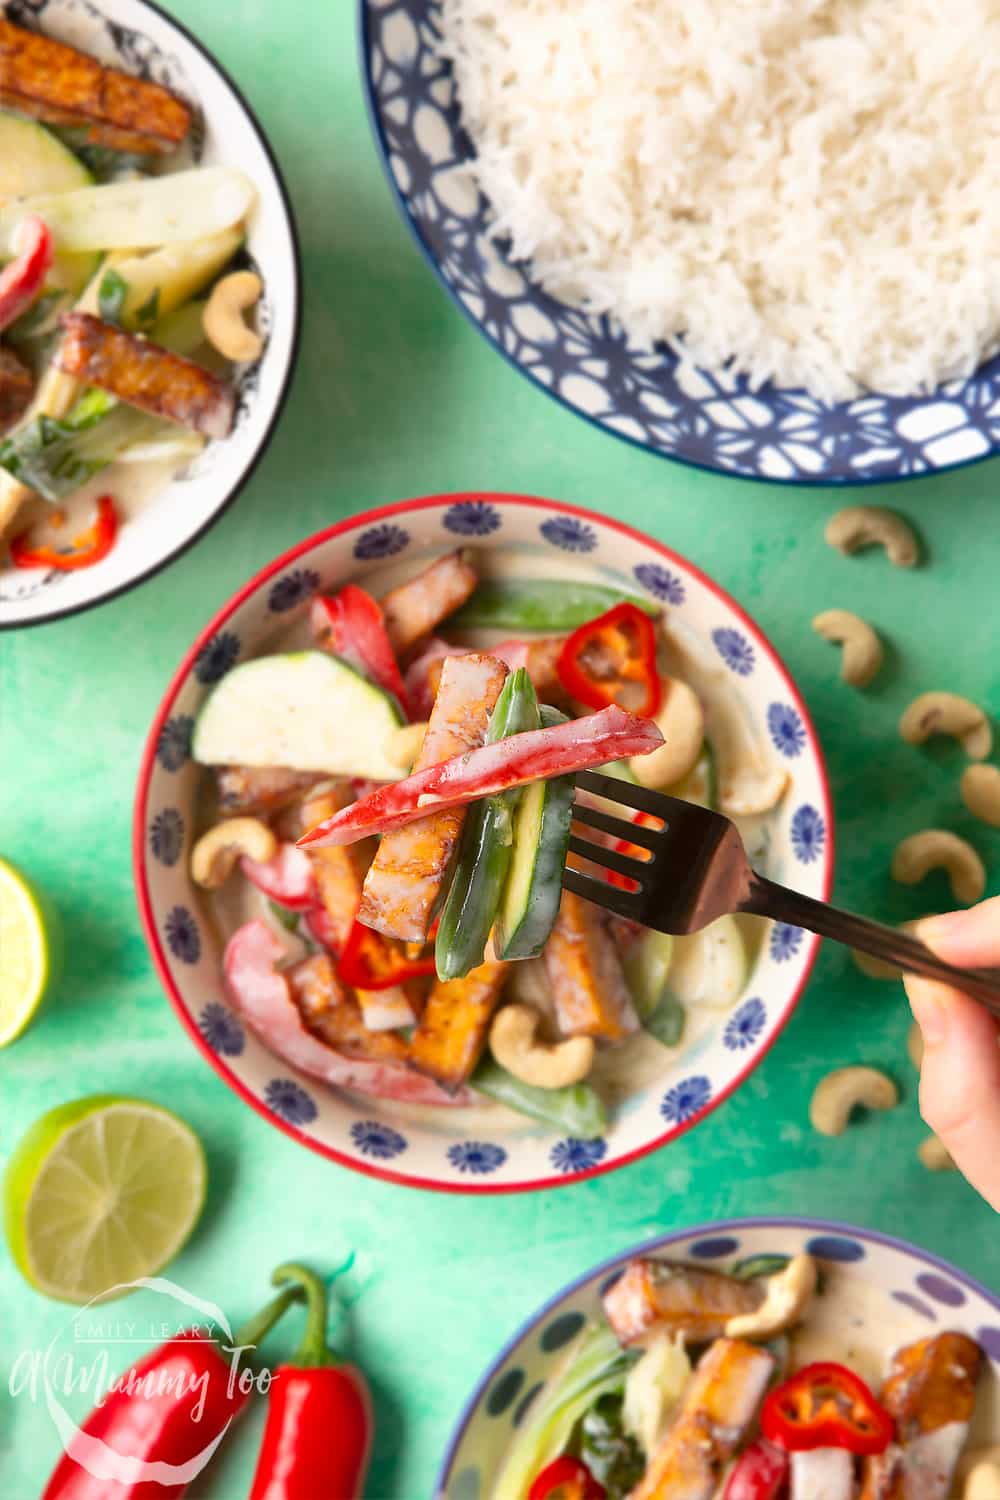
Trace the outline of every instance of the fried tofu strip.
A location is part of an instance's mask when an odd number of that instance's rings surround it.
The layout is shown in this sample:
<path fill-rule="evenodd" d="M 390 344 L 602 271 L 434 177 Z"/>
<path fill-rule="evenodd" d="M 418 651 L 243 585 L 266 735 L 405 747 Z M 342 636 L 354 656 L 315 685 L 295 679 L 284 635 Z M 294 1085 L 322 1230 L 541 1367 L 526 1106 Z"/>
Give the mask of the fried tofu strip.
<path fill-rule="evenodd" d="M 947 1500 L 975 1406 L 977 1380 L 983 1357 L 977 1343 L 963 1334 L 945 1332 L 897 1350 L 879 1399 L 896 1421 L 896 1440 L 884 1453 L 865 1461 L 861 1500 Z"/>
<path fill-rule="evenodd" d="M 88 313 L 72 312 L 60 318 L 65 335 L 55 359 L 58 367 L 66 374 L 111 393 L 124 402 L 163 419 L 219 440 L 231 432 L 236 403 L 233 391 L 222 379 L 199 365 L 141 337 L 126 332 Z"/>
<path fill-rule="evenodd" d="M 18 420 L 26 410 L 31 401 L 34 385 L 32 374 L 13 351 L 0 345 L 0 434 Z"/>
<path fill-rule="evenodd" d="M 345 1057 L 377 1062 L 403 1062 L 409 1053 L 406 1042 L 392 1031 L 372 1031 L 366 1026 L 360 1006 L 355 998 L 338 980 L 333 962 L 328 954 L 316 954 L 289 969 L 286 974 L 292 999 L 307 1030 Z"/>
<path fill-rule="evenodd" d="M 191 111 L 179 98 L 161 86 L 107 67 L 72 47 L 19 27 L 0 17 L 0 104 L 52 125 L 83 128 L 86 143 L 139 154 L 163 154 L 174 150 L 185 138 L 191 126 Z"/>
<path fill-rule="evenodd" d="M 352 846 L 332 846 L 307 851 L 337 949 L 342 951 L 348 940 L 358 911 L 364 878 L 375 851 L 374 841 L 362 841 Z M 355 990 L 355 996 L 366 1026 L 370 1031 L 382 1031 L 413 1024 L 418 1017 L 410 987 L 396 985 L 382 990 Z M 308 828 L 339 811 L 354 799 L 347 785 L 338 785 L 308 798 L 303 803 L 301 814 L 303 827 Z M 388 946 L 399 947 L 391 939 L 385 939 Z"/>
<path fill-rule="evenodd" d="M 488 960 L 463 978 L 435 982 L 410 1044 L 410 1064 L 420 1072 L 434 1079 L 452 1093 L 468 1080 L 479 1061 L 485 1048 L 489 1026 L 501 994 L 509 965 Z"/>
<path fill-rule="evenodd" d="M 232 765 L 217 768 L 215 773 L 219 807 L 224 815 L 266 815 L 287 807 L 315 785 L 320 778 L 313 772 L 301 772 L 279 768 L 257 768 Z"/>
<path fill-rule="evenodd" d="M 359 920 L 388 936 L 411 942 L 424 942 L 463 827 L 465 808 L 447 808 L 385 834 L 364 883 Z M 472 653 L 447 659 L 415 771 L 483 745 L 489 718 L 507 675 L 507 666 L 490 656 Z"/>
<path fill-rule="evenodd" d="M 585 1035 L 612 1041 L 619 1040 L 635 1031 L 639 1023 L 625 979 L 616 946 L 597 909 L 570 891 L 563 891 L 558 917 L 543 953 L 546 972 L 552 989 L 559 1031 L 566 1036 Z"/>
<path fill-rule="evenodd" d="M 467 551 L 461 549 L 437 559 L 421 572 L 384 596 L 380 602 L 389 639 L 397 655 L 403 655 L 461 605 L 472 593 L 480 580 Z"/>
<path fill-rule="evenodd" d="M 644 1477 L 632 1492 L 629 1500 L 713 1500 L 724 1467 L 742 1443 L 763 1396 L 774 1367 L 774 1357 L 765 1349 L 740 1340 L 717 1339 L 700 1360 L 670 1431 L 650 1461 Z"/>
<path fill-rule="evenodd" d="M 523 666 L 528 673 L 540 702 L 545 703 L 569 712 L 573 704 L 558 675 L 557 665 L 565 641 L 565 637 L 545 637 L 532 640 L 504 642 L 494 649 L 494 653 L 513 670 Z M 450 654 L 461 654 L 444 646 L 440 654 L 433 656 L 429 654 L 416 663 L 412 680 L 419 700 L 429 695 L 432 699 L 439 684 L 444 659 Z"/>
<path fill-rule="evenodd" d="M 610 1327 L 623 1346 L 641 1345 L 645 1340 L 666 1335 L 679 1336 L 686 1342 L 705 1342 L 720 1337 L 729 1318 L 754 1313 L 763 1301 L 764 1291 L 759 1283 L 741 1281 L 720 1272 L 649 1258 L 633 1260 L 604 1296 L 604 1309 Z"/>

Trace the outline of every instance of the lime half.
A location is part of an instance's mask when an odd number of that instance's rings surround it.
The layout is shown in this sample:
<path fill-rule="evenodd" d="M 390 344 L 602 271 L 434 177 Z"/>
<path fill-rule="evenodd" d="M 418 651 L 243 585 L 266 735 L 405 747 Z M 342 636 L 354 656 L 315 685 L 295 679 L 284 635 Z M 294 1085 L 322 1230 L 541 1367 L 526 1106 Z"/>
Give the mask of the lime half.
<path fill-rule="evenodd" d="M 10 1043 L 27 1028 L 42 1002 L 50 979 L 56 919 L 41 894 L 9 863 L 0 859 L 0 1048 Z"/>
<path fill-rule="evenodd" d="M 166 1109 L 138 1099 L 98 1094 L 62 1105 L 42 1116 L 18 1143 L 4 1177 L 4 1225 L 9 1248 L 17 1267 L 36 1290 L 58 1299 L 82 1304 L 138 1278 L 155 1274 L 180 1250 L 199 1218 L 206 1190 L 206 1165 L 202 1145 L 189 1126 Z"/>

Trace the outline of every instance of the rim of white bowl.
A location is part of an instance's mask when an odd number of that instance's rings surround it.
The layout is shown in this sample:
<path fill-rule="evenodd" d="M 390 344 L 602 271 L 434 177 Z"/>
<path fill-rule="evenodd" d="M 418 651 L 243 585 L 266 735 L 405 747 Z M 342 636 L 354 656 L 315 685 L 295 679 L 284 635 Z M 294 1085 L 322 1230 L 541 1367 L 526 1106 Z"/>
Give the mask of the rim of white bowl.
<path fill-rule="evenodd" d="M 266 1121 L 312 1151 L 351 1170 L 393 1184 L 430 1191 L 470 1195 L 497 1195 L 573 1185 L 624 1167 L 656 1151 L 692 1129 L 728 1099 L 760 1064 L 785 1028 L 809 981 L 822 939 L 807 932 L 801 974 L 768 1039 L 733 1079 L 696 1112 L 628 1153 L 573 1173 L 500 1183 L 443 1180 L 402 1172 L 352 1157 L 274 1114 L 208 1045 L 172 975 L 154 916 L 148 876 L 149 865 L 145 832 L 147 803 L 159 736 L 202 648 L 256 592 L 314 549 L 337 536 L 406 514 L 476 500 L 492 504 L 531 507 L 599 523 L 659 553 L 665 561 L 682 567 L 739 618 L 779 674 L 815 748 L 822 814 L 827 831 L 821 899 L 828 900 L 832 891 L 835 856 L 835 825 L 828 773 L 819 738 L 805 702 L 787 666 L 761 628 L 723 588 L 688 559 L 637 528 L 578 505 L 537 496 L 480 490 L 417 497 L 366 510 L 317 532 L 279 556 L 248 580 L 215 614 L 197 636 L 172 677 L 152 723 L 141 758 L 133 811 L 133 875 L 141 925 L 159 978 L 177 1016 L 199 1052 L 234 1093 Z"/>
<path fill-rule="evenodd" d="M 150 12 L 200 54 L 232 94 L 257 138 L 274 177 L 290 242 L 293 298 L 292 331 L 286 367 L 271 417 L 241 474 L 205 522 L 172 551 L 129 579 L 76 604 L 21 619 L 0 620 L 0 631 L 25 629 L 78 615 L 122 596 L 160 573 L 199 542 L 236 500 L 252 477 L 269 446 L 285 408 L 301 345 L 303 300 L 301 245 L 292 201 L 275 152 L 256 112 L 237 83 L 208 46 L 202 42 L 184 25 L 154 0 L 130 0 L 138 9 Z"/>

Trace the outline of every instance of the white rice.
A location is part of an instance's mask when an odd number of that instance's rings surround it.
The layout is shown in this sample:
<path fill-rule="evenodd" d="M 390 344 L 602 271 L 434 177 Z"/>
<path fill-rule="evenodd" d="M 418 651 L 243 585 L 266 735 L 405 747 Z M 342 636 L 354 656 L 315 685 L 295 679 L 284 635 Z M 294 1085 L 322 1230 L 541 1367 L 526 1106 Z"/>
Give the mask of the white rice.
<path fill-rule="evenodd" d="M 821 400 L 844 400 L 864 389 L 910 395 L 968 375 L 1000 345 L 1000 0 L 441 0 L 442 49 L 453 61 L 463 118 L 477 149 L 475 176 L 494 213 L 493 232 L 554 296 L 594 313 L 610 313 L 643 347 L 664 339 L 699 366 L 744 371 L 753 382 L 805 387 Z"/>

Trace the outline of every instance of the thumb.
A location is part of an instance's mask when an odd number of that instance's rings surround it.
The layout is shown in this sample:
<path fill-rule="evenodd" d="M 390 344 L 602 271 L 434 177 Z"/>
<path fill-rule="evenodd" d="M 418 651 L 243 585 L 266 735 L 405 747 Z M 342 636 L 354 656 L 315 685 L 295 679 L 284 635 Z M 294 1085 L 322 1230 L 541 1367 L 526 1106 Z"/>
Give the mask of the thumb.
<path fill-rule="evenodd" d="M 920 1086 L 921 1113 L 932 1130 L 941 1138 L 960 1170 L 994 1208 L 1000 1210 L 1000 1051 L 997 1022 L 976 1002 L 947 986 L 911 977 L 905 981 L 911 1007 L 923 1035 L 925 1047 Z M 1000 903 L 990 902 L 975 910 L 921 924 L 918 935 L 942 957 L 953 963 L 988 965 L 1000 955 Z"/>

